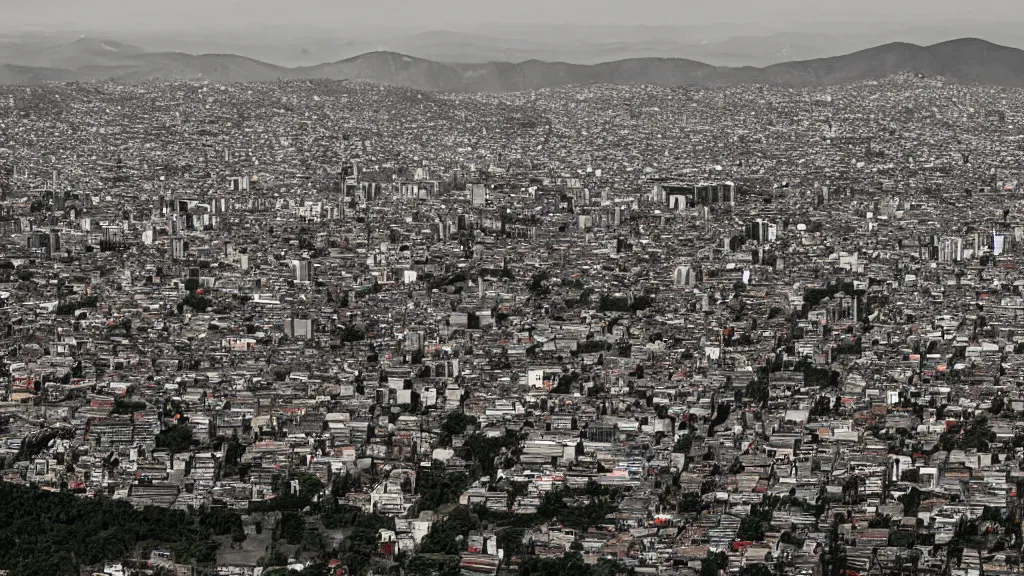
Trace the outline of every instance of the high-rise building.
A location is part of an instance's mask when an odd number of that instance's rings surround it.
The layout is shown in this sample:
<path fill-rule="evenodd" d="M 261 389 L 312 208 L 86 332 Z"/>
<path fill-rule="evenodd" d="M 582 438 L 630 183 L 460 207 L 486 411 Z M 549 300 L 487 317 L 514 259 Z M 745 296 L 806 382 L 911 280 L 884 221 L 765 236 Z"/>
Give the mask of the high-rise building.
<path fill-rule="evenodd" d="M 991 247 L 993 256 L 997 256 L 1001 255 L 1004 251 L 1005 245 L 1005 235 L 997 233 L 992 233 Z"/>
<path fill-rule="evenodd" d="M 964 244 L 962 238 L 949 236 L 945 236 L 938 239 L 934 258 L 941 262 L 961 262 L 964 258 Z"/>
<path fill-rule="evenodd" d="M 250 180 L 248 176 L 243 176 L 241 177 L 235 177 L 229 178 L 229 189 L 233 191 L 245 191 L 249 190 Z"/>
<path fill-rule="evenodd" d="M 673 279 L 673 285 L 677 288 L 693 287 L 697 282 L 697 275 L 695 269 L 688 265 L 681 265 L 675 268 Z"/>
<path fill-rule="evenodd" d="M 766 220 L 758 219 L 747 224 L 746 229 L 746 234 L 747 238 L 761 242 L 774 242 L 777 238 L 777 225 Z"/>
<path fill-rule="evenodd" d="M 735 205 L 735 184 L 731 182 L 688 184 L 677 182 L 656 184 L 650 196 L 651 200 L 658 203 L 667 204 L 671 210 L 681 210 L 699 205 L 710 206 L 724 206 L 729 207 Z"/>
<path fill-rule="evenodd" d="M 470 198 L 473 206 L 483 206 L 486 202 L 486 188 L 484 184 L 472 184 L 470 188 Z"/>
<path fill-rule="evenodd" d="M 49 232 L 48 245 L 48 253 L 51 258 L 59 254 L 62 248 L 61 247 L 60 233 L 56 230 L 52 230 Z"/>
<path fill-rule="evenodd" d="M 313 337 L 314 333 L 314 324 L 312 319 L 301 319 L 289 318 L 284 321 L 283 330 L 287 336 L 298 339 L 309 339 Z"/>
<path fill-rule="evenodd" d="M 58 231 L 52 230 L 48 232 L 43 230 L 37 230 L 28 236 L 27 241 L 27 247 L 29 250 L 43 254 L 48 257 L 52 257 L 60 251 L 60 239 Z"/>
<path fill-rule="evenodd" d="M 171 238 L 171 254 L 172 260 L 180 260 L 185 258 L 187 250 L 186 244 L 184 238 Z"/>
<path fill-rule="evenodd" d="M 423 350 L 424 340 L 424 334 L 421 332 L 407 332 L 405 339 L 405 347 L 407 352 L 418 352 Z"/>
<path fill-rule="evenodd" d="M 313 264 L 311 260 L 307 259 L 303 259 L 292 262 L 295 270 L 295 282 L 311 282 L 313 279 Z"/>

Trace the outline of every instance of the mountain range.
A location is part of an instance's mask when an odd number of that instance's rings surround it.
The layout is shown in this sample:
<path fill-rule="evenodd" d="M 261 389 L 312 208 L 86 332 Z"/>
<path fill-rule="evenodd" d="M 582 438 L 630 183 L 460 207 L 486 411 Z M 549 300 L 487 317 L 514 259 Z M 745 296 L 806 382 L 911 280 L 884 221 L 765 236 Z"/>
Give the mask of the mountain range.
<path fill-rule="evenodd" d="M 70 43 L 19 56 L 20 64 L 0 64 L 0 84 L 29 85 L 52 81 L 91 81 L 204 80 L 220 83 L 247 82 L 268 82 L 287 79 L 361 80 L 431 91 L 474 92 L 499 92 L 551 88 L 573 84 L 643 84 L 677 86 L 716 86 L 742 84 L 765 84 L 798 87 L 822 86 L 881 78 L 902 71 L 942 77 L 955 82 L 1024 88 L 1024 51 L 973 38 L 960 39 L 927 46 L 904 43 L 891 43 L 834 57 L 792 61 L 761 67 L 737 67 L 715 66 L 690 59 L 657 57 L 625 59 L 589 65 L 542 61 L 464 63 L 434 61 L 393 52 L 377 51 L 330 63 L 296 67 L 284 67 L 233 54 L 189 54 L 177 52 L 149 52 L 133 45 L 91 38 L 82 38 Z M 6 54 L 0 45 L 0 60 Z"/>

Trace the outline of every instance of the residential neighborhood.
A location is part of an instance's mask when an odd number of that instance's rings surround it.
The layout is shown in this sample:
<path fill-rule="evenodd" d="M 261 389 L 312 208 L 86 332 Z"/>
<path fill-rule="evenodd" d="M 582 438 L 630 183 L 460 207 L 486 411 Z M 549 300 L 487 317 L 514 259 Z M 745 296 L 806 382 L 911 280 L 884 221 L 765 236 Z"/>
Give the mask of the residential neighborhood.
<path fill-rule="evenodd" d="M 87 546 L 47 570 L 72 566 L 83 574 L 369 574 L 741 576 L 994 575 L 1020 572 L 1024 437 L 1024 210 L 1021 205 L 1023 93 L 903 73 L 885 79 L 826 88 L 577 86 L 504 94 L 431 93 L 359 82 L 307 81 L 220 85 L 202 82 L 85 83 L 0 88 L 0 458 L 4 490 L 50 492 L 65 506 L 116 506 L 111 523 L 168 517 L 158 532 Z M 178 520 L 203 528 L 187 536 L 175 531 Z"/>

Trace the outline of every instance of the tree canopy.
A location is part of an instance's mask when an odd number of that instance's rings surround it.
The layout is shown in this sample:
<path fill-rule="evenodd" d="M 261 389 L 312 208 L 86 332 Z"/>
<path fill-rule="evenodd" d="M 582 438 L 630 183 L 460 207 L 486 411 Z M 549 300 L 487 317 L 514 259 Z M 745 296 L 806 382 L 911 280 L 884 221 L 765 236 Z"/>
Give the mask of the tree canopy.
<path fill-rule="evenodd" d="M 67 493 L 44 492 L 32 488 L 3 483 L 0 487 L 0 564 L 14 576 L 54 575 L 78 576 L 80 566 L 90 566 L 110 561 L 120 561 L 139 556 L 148 556 L 148 550 L 160 548 L 169 549 L 178 563 L 209 564 L 215 562 L 218 545 L 212 540 L 212 536 L 238 534 L 242 528 L 241 517 L 236 513 L 227 511 L 187 512 L 154 507 L 135 509 L 129 503 L 101 498 L 83 498 Z"/>

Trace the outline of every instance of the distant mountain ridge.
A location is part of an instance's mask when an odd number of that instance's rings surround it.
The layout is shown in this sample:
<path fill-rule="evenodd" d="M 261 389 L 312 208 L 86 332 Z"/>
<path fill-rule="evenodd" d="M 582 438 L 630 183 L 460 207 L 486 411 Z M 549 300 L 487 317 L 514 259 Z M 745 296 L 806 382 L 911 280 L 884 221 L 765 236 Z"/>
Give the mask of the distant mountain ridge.
<path fill-rule="evenodd" d="M 50 81 L 91 81 L 204 80 L 221 83 L 248 82 L 268 82 L 284 79 L 362 80 L 429 91 L 473 92 L 505 92 L 601 83 L 618 85 L 713 86 L 744 84 L 764 84 L 797 87 L 822 86 L 875 79 L 905 71 L 946 78 L 951 81 L 1024 88 L 1024 51 L 977 39 L 967 38 L 926 46 L 904 43 L 892 43 L 835 57 L 795 61 L 763 67 L 718 67 L 692 60 L 677 58 L 638 58 L 588 65 L 530 60 L 521 62 L 443 63 L 390 52 L 372 52 L 344 60 L 307 67 L 287 68 L 232 54 L 149 53 L 133 46 L 86 38 L 56 50 L 40 60 L 61 62 L 63 66 L 17 66 L 0 64 L 0 84 L 34 84 Z"/>

